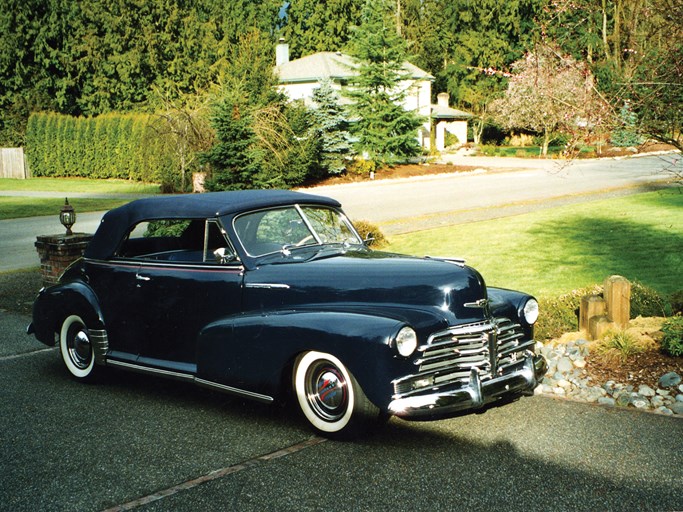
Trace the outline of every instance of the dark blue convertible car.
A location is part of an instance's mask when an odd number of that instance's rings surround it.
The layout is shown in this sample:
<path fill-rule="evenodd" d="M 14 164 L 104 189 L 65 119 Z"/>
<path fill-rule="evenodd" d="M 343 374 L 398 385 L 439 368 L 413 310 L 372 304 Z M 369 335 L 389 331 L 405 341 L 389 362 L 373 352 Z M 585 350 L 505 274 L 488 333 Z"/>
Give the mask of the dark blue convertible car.
<path fill-rule="evenodd" d="M 72 265 L 56 285 L 42 290 L 36 300 L 29 332 L 48 345 L 58 344 L 67 369 L 76 379 L 92 379 L 107 366 L 179 379 L 267 403 L 292 396 L 313 428 L 324 435 L 346 439 L 364 432 L 369 425 L 391 415 L 406 419 L 440 419 L 493 402 L 532 393 L 547 369 L 544 359 L 534 352 L 533 325 L 538 315 L 538 303 L 527 294 L 486 286 L 480 274 L 457 259 L 410 257 L 370 250 L 333 199 L 289 191 L 243 191 L 141 199 L 106 213 L 83 258 Z"/>

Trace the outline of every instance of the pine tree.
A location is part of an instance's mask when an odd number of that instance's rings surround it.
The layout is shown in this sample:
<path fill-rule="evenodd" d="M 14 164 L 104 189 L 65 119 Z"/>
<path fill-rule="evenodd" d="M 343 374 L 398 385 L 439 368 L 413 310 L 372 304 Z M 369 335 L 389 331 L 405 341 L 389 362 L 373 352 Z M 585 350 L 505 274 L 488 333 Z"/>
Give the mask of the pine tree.
<path fill-rule="evenodd" d="M 331 80 L 323 80 L 319 88 L 314 91 L 313 97 L 316 107 L 313 111 L 314 128 L 317 132 L 320 142 L 320 157 L 319 166 L 328 174 L 340 174 L 345 171 L 347 161 L 353 154 L 348 127 L 347 117 L 339 103 L 339 96 L 333 87 Z"/>
<path fill-rule="evenodd" d="M 203 161 L 211 165 L 212 171 L 210 178 L 206 182 L 207 189 L 212 191 L 223 190 L 237 190 L 251 188 L 252 176 L 258 171 L 258 167 L 250 153 L 255 141 L 255 135 L 251 126 L 252 120 L 251 116 L 247 114 L 246 107 L 235 100 L 226 100 L 217 109 L 212 121 L 218 142 L 208 151 L 203 154 Z"/>
<path fill-rule="evenodd" d="M 352 81 L 348 96 L 354 101 L 350 111 L 357 120 L 351 127 L 353 132 L 358 138 L 357 149 L 359 153 L 367 154 L 370 159 L 383 163 L 397 162 L 419 154 L 421 150 L 417 138 L 417 131 L 421 124 L 421 120 L 417 113 L 405 110 L 402 105 L 406 92 L 402 89 L 401 82 L 411 79 L 404 69 L 407 53 L 406 43 L 397 33 L 392 11 L 392 4 L 386 0 L 368 0 L 363 8 L 361 25 L 354 31 L 350 53 L 358 64 L 358 76 Z"/>

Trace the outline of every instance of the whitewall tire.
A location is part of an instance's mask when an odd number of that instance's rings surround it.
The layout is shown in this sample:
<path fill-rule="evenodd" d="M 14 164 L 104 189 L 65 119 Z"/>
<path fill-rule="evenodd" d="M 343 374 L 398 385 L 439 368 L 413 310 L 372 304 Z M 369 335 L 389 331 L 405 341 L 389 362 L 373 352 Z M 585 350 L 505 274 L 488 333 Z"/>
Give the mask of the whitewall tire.
<path fill-rule="evenodd" d="M 314 429 L 325 436 L 337 438 L 351 438 L 364 431 L 369 422 L 376 421 L 379 416 L 379 411 L 367 398 L 353 376 L 339 359 L 330 354 L 314 351 L 310 351 L 297 358 L 293 374 L 293 385 L 299 406 L 303 414 Z"/>
<path fill-rule="evenodd" d="M 92 344 L 88 330 L 82 319 L 76 315 L 71 315 L 66 318 L 62 324 L 59 338 L 60 342 L 60 351 L 64 362 L 71 375 L 79 379 L 88 380 L 92 378 L 95 371 L 95 358 Z"/>

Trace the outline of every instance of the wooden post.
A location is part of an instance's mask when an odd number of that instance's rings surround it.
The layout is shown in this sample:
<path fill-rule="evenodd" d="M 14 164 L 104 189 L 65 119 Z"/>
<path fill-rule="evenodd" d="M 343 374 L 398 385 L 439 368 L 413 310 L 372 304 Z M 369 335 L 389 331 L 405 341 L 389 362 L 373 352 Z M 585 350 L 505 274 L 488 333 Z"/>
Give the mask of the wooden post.
<path fill-rule="evenodd" d="M 584 331 L 587 333 L 590 332 L 590 322 L 591 318 L 605 316 L 606 312 L 606 302 L 604 298 L 596 294 L 595 294 L 582 297 L 580 306 L 579 319 L 579 330 Z"/>
<path fill-rule="evenodd" d="M 613 275 L 606 279 L 604 285 L 604 295 L 607 305 L 607 315 L 609 320 L 613 322 L 622 329 L 627 327 L 630 319 L 630 303 L 631 289 L 630 282 L 622 276 Z"/>

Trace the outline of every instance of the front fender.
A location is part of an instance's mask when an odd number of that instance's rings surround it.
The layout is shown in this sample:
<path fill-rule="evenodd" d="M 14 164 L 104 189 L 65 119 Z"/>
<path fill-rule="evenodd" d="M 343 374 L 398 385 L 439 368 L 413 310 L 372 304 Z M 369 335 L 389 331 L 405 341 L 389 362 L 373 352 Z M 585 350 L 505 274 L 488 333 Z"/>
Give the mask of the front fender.
<path fill-rule="evenodd" d="M 59 331 L 61 324 L 66 317 L 71 314 L 79 315 L 90 329 L 104 329 L 104 320 L 95 293 L 88 285 L 80 281 L 75 281 L 65 284 L 60 284 L 47 288 L 42 289 L 35 300 L 33 305 L 32 322 L 30 329 L 38 340 L 49 346 L 53 346 L 56 342 L 54 333 Z"/>
<path fill-rule="evenodd" d="M 210 324 L 201 331 L 198 342 L 197 372 L 200 378 L 271 396 L 281 396 L 290 386 L 293 363 L 299 354 L 313 350 L 333 354 L 342 361 L 353 374 L 369 399 L 379 407 L 386 407 L 392 395 L 391 381 L 410 365 L 390 347 L 390 341 L 405 323 L 395 319 L 364 314 L 343 312 L 286 311 L 282 312 L 233 317 Z"/>

